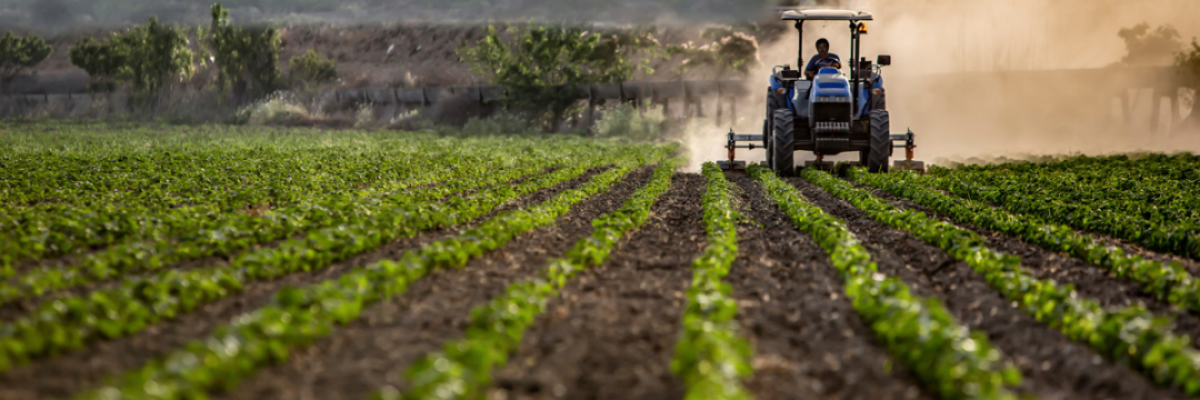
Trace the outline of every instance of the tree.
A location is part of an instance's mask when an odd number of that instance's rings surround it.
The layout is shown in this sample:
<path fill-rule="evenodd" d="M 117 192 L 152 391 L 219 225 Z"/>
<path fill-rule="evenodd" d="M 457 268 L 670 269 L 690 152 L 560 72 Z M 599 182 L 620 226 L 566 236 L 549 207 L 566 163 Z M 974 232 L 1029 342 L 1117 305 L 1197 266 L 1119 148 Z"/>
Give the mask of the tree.
<path fill-rule="evenodd" d="M 632 60 L 633 53 L 653 53 L 659 46 L 651 31 L 594 32 L 575 27 L 530 25 L 508 26 L 508 35 L 501 35 L 494 26 L 489 26 L 486 35 L 471 47 L 460 47 L 459 56 L 469 64 L 472 72 L 488 78 L 506 89 L 508 106 L 538 118 L 549 131 L 557 131 L 568 110 L 582 97 L 578 85 L 629 80 L 638 67 Z M 649 59 L 643 59 L 642 70 L 652 72 L 648 65 Z"/>
<path fill-rule="evenodd" d="M 1118 34 L 1125 42 L 1127 49 L 1127 55 L 1122 59 L 1122 63 L 1129 65 L 1151 65 L 1160 66 L 1169 64 L 1177 51 L 1181 48 L 1181 37 L 1178 31 L 1170 25 L 1164 25 L 1152 30 L 1148 23 L 1142 23 L 1131 28 L 1121 29 Z"/>
<path fill-rule="evenodd" d="M 24 36 L 18 36 L 9 31 L 0 39 L 0 88 L 7 92 L 11 92 L 11 86 L 16 77 L 20 75 L 23 71 L 34 66 L 49 57 L 53 49 L 42 37 L 31 34 Z"/>
<path fill-rule="evenodd" d="M 759 47 L 756 39 L 748 34 L 732 27 L 720 26 L 705 28 L 700 37 L 712 42 L 698 47 L 690 42 L 682 45 L 672 45 L 667 48 L 668 54 L 685 58 L 679 68 L 680 73 L 702 65 L 714 66 L 719 74 L 737 73 L 741 75 L 747 74 L 749 70 L 760 62 Z"/>
<path fill-rule="evenodd" d="M 193 54 L 189 48 L 187 35 L 179 28 L 158 23 L 157 18 L 151 18 L 146 25 L 136 26 L 123 32 L 113 34 L 108 40 L 103 42 L 89 38 L 83 39 L 69 50 L 71 63 L 87 71 L 94 81 L 93 88 L 110 88 L 114 82 L 131 82 L 136 90 L 146 92 L 159 90 L 169 78 L 176 76 L 187 77 L 194 73 Z"/>
<path fill-rule="evenodd" d="M 328 58 L 323 56 L 314 49 L 309 51 L 301 56 L 293 57 L 289 62 L 289 76 L 293 81 L 306 84 L 317 84 L 331 81 L 336 78 L 336 62 Z"/>
<path fill-rule="evenodd" d="M 114 89 L 117 78 L 121 68 L 125 66 L 127 57 L 126 47 L 117 45 L 118 41 L 114 40 L 104 42 L 88 37 L 78 42 L 68 50 L 69 59 L 72 64 L 86 71 L 92 79 L 89 89 L 96 91 L 110 91 Z"/>
<path fill-rule="evenodd" d="M 218 70 L 220 83 L 223 87 L 231 89 L 237 98 L 243 99 L 249 94 L 264 95 L 275 89 L 279 82 L 278 56 L 281 48 L 281 37 L 274 28 L 243 28 L 234 26 L 228 21 L 229 11 L 218 2 L 211 7 L 212 23 L 212 38 L 210 44 Z"/>
<path fill-rule="evenodd" d="M 1181 83 L 1186 87 L 1191 89 L 1193 94 L 1192 99 L 1192 110 L 1184 125 L 1200 128 L 1200 46 L 1194 38 L 1190 50 L 1178 53 L 1175 59 L 1175 64 Z"/>

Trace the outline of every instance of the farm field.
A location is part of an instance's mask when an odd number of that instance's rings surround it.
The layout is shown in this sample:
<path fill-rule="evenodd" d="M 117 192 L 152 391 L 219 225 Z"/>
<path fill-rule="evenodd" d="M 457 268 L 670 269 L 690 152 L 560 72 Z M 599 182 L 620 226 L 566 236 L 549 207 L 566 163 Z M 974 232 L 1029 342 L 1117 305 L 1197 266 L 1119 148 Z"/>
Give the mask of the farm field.
<path fill-rule="evenodd" d="M 931 168 L 927 174 L 803 171 L 781 178 L 758 165 L 743 173 L 724 173 L 711 163 L 691 173 L 676 144 L 638 144 L 565 135 L 475 136 L 414 132 L 102 123 L 0 122 L 0 399 L 1018 399 L 1182 399 L 1200 397 L 1200 267 L 1199 158 L 1191 155 L 1135 154 Z"/>

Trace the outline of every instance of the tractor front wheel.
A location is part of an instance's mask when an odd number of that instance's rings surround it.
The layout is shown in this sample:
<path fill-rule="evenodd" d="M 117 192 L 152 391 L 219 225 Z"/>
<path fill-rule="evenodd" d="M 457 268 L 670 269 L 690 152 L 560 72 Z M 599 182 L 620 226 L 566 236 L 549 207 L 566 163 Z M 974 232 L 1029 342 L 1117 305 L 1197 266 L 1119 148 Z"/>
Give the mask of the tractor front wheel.
<path fill-rule="evenodd" d="M 791 109 L 784 109 L 776 110 L 773 116 L 773 127 L 771 148 L 770 151 L 772 155 L 772 169 L 780 176 L 793 176 L 795 171 L 794 162 L 794 124 L 795 116 Z"/>
<path fill-rule="evenodd" d="M 870 113 L 871 126 L 870 127 L 870 147 L 867 152 L 866 163 L 869 172 L 874 173 L 884 173 L 888 172 L 888 163 L 892 148 L 892 142 L 890 136 L 890 118 L 887 110 L 875 110 Z"/>

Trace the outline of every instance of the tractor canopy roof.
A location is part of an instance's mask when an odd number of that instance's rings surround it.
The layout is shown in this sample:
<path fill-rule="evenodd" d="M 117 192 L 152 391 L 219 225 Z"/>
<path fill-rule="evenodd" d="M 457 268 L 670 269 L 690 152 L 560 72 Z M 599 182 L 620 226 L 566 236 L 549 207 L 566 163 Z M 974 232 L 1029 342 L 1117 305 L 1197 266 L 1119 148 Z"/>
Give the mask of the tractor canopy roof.
<path fill-rule="evenodd" d="M 869 12 L 846 10 L 813 9 L 811 10 L 790 10 L 782 13 L 782 20 L 800 20 L 798 21 L 811 20 L 840 21 L 869 21 L 874 19 Z"/>

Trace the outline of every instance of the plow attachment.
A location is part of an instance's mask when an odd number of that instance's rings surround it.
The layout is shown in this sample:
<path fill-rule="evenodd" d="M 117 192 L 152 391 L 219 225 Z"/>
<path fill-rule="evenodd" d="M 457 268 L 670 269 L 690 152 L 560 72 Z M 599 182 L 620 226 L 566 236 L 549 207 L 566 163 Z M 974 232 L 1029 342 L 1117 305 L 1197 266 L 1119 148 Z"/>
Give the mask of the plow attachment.
<path fill-rule="evenodd" d="M 726 148 L 728 152 L 728 159 L 716 162 L 722 169 L 728 171 L 745 170 L 748 165 L 747 161 L 736 159 L 737 149 L 753 150 L 758 149 L 766 149 L 764 135 L 751 135 L 737 134 L 731 129 L 726 136 Z M 914 133 L 910 130 L 903 134 L 893 134 L 888 138 L 892 141 L 892 149 L 904 149 L 906 157 L 902 160 L 895 160 L 889 170 L 894 171 L 915 171 L 925 173 L 925 162 L 913 160 L 916 147 Z M 833 170 L 835 166 L 832 161 L 824 161 L 822 153 L 815 153 L 817 158 L 815 161 L 806 161 L 803 167 L 808 168 L 814 167 L 825 170 Z M 849 163 L 859 165 L 858 161 Z"/>

